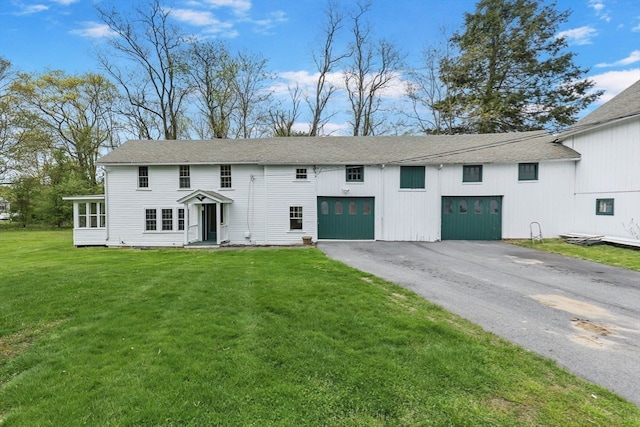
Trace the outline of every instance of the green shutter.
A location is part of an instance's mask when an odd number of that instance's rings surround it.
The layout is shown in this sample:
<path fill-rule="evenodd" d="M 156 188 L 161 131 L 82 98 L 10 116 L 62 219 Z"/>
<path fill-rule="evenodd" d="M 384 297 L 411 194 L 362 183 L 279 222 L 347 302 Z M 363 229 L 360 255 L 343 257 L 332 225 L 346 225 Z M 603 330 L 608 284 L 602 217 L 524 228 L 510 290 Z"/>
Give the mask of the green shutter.
<path fill-rule="evenodd" d="M 401 166 L 400 171 L 400 188 L 405 189 L 425 189 L 425 166 Z"/>

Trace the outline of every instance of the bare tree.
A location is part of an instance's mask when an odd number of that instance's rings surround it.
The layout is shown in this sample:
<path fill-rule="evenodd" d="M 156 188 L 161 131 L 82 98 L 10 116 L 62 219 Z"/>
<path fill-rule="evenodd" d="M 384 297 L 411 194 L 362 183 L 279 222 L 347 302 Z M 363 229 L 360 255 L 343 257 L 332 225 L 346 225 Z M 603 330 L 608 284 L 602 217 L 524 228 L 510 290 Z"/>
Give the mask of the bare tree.
<path fill-rule="evenodd" d="M 440 78 L 440 63 L 446 58 L 450 57 L 452 48 L 450 38 L 444 28 L 441 32 L 445 41 L 440 44 L 427 46 L 422 53 L 422 62 L 421 66 L 408 72 L 409 79 L 406 85 L 406 95 L 411 104 L 411 112 L 404 112 L 419 132 L 427 134 L 452 134 L 455 126 L 455 117 L 447 113 L 451 110 L 439 108 L 449 94 L 449 88 Z"/>
<path fill-rule="evenodd" d="M 307 135 L 306 133 L 297 132 L 292 129 L 300 113 L 299 110 L 301 99 L 301 91 L 298 84 L 294 88 L 288 87 L 291 103 L 291 109 L 274 108 L 269 111 L 269 114 L 272 131 L 274 136 L 281 137 L 285 137 Z"/>
<path fill-rule="evenodd" d="M 309 136 L 317 136 L 322 127 L 330 118 L 323 115 L 330 98 L 339 88 L 334 84 L 327 80 L 330 75 L 341 62 L 350 55 L 348 52 L 340 53 L 335 53 L 335 44 L 337 35 L 343 25 L 343 16 L 338 10 L 336 3 L 330 2 L 325 13 L 326 17 L 326 21 L 322 29 L 324 39 L 324 43 L 320 45 L 317 51 L 312 52 L 313 61 L 318 72 L 318 76 L 313 97 L 307 97 L 306 101 L 310 108 L 312 117 L 310 125 Z"/>
<path fill-rule="evenodd" d="M 168 22 L 170 10 L 161 6 L 159 0 L 148 0 L 134 8 L 134 15 L 122 15 L 115 7 L 108 10 L 100 6 L 96 6 L 99 18 L 117 35 L 108 40 L 118 59 L 125 58 L 132 68 L 123 68 L 118 61 L 112 60 L 114 52 L 98 54 L 100 63 L 122 88 L 132 108 L 127 111 L 131 116 L 130 120 L 137 124 L 136 129 L 143 137 L 152 138 L 177 139 L 181 133 L 183 101 L 188 92 L 183 64 L 179 61 L 183 38 L 178 28 Z"/>
<path fill-rule="evenodd" d="M 364 20 L 366 14 L 370 9 L 370 3 L 359 3 L 357 11 L 352 19 L 352 30 L 353 40 L 350 45 L 350 63 L 344 72 L 345 85 L 351 108 L 351 123 L 354 136 L 374 135 L 384 118 L 378 118 L 376 114 L 379 110 L 382 102 L 382 93 L 398 76 L 402 63 L 401 54 L 394 44 L 382 39 L 374 42 L 370 27 Z"/>

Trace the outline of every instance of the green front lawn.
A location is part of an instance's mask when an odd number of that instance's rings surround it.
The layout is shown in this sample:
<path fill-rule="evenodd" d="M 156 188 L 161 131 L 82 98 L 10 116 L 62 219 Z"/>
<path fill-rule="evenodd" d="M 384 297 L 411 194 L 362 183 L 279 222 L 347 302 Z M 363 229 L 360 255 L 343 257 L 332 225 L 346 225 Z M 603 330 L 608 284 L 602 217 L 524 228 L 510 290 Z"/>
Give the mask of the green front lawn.
<path fill-rule="evenodd" d="M 230 426 L 407 426 L 424 425 L 513 426 L 517 425 L 582 426 L 640 425 L 640 409 L 603 389 L 572 376 L 550 362 L 490 334 L 399 287 L 326 258 L 320 251 L 310 248 L 199 251 L 179 250 L 74 249 L 69 231 L 0 231 L 0 426 L 136 425 L 163 426 L 211 425 Z"/>
<path fill-rule="evenodd" d="M 632 248 L 624 248 L 605 244 L 589 246 L 584 246 L 567 243 L 560 239 L 545 239 L 541 242 L 537 242 L 533 243 L 529 240 L 514 240 L 512 243 L 522 246 L 528 247 L 544 251 L 573 257 L 637 271 L 640 271 L 640 250 Z"/>

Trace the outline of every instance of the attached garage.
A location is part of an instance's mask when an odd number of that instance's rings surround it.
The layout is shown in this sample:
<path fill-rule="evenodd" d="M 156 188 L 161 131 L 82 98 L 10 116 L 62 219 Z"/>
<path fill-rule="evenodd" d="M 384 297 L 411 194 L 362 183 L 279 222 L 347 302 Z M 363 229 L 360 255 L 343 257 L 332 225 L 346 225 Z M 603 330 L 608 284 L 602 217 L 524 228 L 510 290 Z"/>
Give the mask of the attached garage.
<path fill-rule="evenodd" d="M 373 240 L 375 237 L 374 197 L 318 197 L 317 201 L 318 205 L 318 239 L 368 240 Z"/>
<path fill-rule="evenodd" d="M 502 196 L 471 196 L 463 197 L 443 196 L 442 202 L 441 240 L 500 240 L 502 236 Z"/>

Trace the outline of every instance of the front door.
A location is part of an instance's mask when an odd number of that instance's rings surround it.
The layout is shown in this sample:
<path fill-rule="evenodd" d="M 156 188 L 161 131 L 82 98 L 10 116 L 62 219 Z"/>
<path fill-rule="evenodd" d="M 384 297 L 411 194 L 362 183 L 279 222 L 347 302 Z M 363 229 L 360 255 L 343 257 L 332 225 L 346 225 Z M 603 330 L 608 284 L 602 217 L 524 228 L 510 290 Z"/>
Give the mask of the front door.
<path fill-rule="evenodd" d="M 207 241 L 217 243 L 217 233 L 216 210 L 216 204 L 205 204 L 203 212 L 203 241 Z"/>

